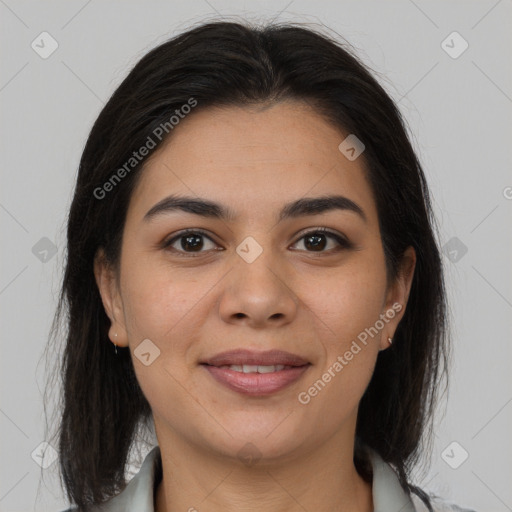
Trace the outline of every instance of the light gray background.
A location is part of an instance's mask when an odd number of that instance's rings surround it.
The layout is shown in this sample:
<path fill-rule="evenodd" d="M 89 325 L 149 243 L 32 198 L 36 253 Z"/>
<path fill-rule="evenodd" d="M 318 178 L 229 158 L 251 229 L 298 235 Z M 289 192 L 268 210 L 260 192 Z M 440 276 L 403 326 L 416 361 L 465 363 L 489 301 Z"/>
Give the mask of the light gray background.
<path fill-rule="evenodd" d="M 483 512 L 512 511 L 512 444 L 511 319 L 512 307 L 511 264 L 512 249 L 510 223 L 512 209 L 511 136 L 512 92 L 511 53 L 511 1 L 344 1 L 340 0 L 236 2 L 232 0 L 189 0 L 185 2 L 73 1 L 47 2 L 0 0 L 2 64 L 0 83 L 2 183 L 0 197 L 2 252 L 0 283 L 1 326 L 0 483 L 0 511 L 60 511 L 67 505 L 58 486 L 55 463 L 43 471 L 30 456 L 44 440 L 42 396 L 45 378 L 42 356 L 55 306 L 64 258 L 64 227 L 79 160 L 89 129 L 106 100 L 138 59 L 156 44 L 202 20 L 243 16 L 253 20 L 289 20 L 329 26 L 354 44 L 363 60 L 384 77 L 382 82 L 406 116 L 433 193 L 443 246 L 455 236 L 468 252 L 442 256 L 446 262 L 454 337 L 454 362 L 447 404 L 438 420 L 432 464 L 429 472 L 418 476 L 418 484 L 458 503 Z M 49 32 L 60 46 L 48 59 L 42 59 L 30 46 L 43 30 Z M 470 44 L 467 50 L 454 60 L 440 44 L 455 30 Z M 441 455 L 454 440 L 470 455 L 458 469 L 452 469 Z M 44 263 L 31 250 L 44 236 L 57 246 L 57 254 Z M 453 462 L 462 456 L 459 446 L 448 452 Z M 460 43 L 447 41 L 457 50 Z"/>

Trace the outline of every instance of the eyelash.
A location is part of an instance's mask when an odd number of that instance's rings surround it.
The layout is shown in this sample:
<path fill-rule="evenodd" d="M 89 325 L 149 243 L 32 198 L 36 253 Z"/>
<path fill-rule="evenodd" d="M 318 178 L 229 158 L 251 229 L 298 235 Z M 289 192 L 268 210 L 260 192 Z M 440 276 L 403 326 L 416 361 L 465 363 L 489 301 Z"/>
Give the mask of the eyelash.
<path fill-rule="evenodd" d="M 179 239 L 191 234 L 195 234 L 204 236 L 214 243 L 215 243 L 207 233 L 200 229 L 187 229 L 180 232 L 171 238 L 164 241 L 161 248 L 178 254 L 184 257 L 197 257 L 209 251 L 189 252 L 175 249 L 171 247 Z M 333 252 L 337 252 L 343 249 L 351 249 L 353 246 L 347 239 L 340 235 L 327 229 L 328 228 L 319 227 L 310 230 L 302 234 L 293 245 L 296 245 L 299 241 L 308 236 L 320 233 L 332 238 L 339 244 L 338 248 L 326 251 L 317 251 L 321 254 L 332 254 Z M 304 252 L 315 253 L 316 251 L 306 251 Z"/>

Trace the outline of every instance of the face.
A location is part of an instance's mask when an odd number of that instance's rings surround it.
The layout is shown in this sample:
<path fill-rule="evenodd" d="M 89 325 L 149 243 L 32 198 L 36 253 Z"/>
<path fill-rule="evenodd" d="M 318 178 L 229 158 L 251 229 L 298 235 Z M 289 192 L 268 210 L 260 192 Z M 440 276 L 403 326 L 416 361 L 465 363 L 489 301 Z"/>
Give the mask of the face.
<path fill-rule="evenodd" d="M 404 272 L 393 282 L 388 283 L 375 201 L 364 173 L 362 156 L 350 162 L 337 148 L 346 136 L 304 104 L 288 101 L 269 108 L 213 108 L 195 112 L 175 127 L 169 140 L 147 162 L 130 202 L 124 230 L 118 281 L 99 257 L 94 270 L 105 308 L 112 322 L 109 337 L 119 345 L 130 347 L 137 379 L 152 409 L 157 435 L 233 458 L 250 442 L 264 458 L 284 458 L 313 449 L 329 439 L 353 436 L 358 404 L 371 378 L 379 350 L 387 348 L 405 309 L 414 267 L 414 252 L 409 250 L 404 258 Z M 220 208 L 190 207 L 161 203 L 171 195 L 216 203 Z M 337 196 L 337 201 L 317 203 L 317 209 L 303 208 L 305 201 Z M 292 354 L 291 358 L 264 353 L 277 350 Z M 244 350 L 224 357 L 213 359 L 221 353 Z M 286 207 L 302 199 L 294 208 Z"/>

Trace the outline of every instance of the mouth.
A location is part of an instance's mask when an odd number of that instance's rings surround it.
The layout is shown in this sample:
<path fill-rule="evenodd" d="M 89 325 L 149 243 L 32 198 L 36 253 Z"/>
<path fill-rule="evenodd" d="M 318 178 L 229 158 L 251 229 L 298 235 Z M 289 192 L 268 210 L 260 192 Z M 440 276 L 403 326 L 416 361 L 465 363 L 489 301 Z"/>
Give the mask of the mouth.
<path fill-rule="evenodd" d="M 242 349 L 218 354 L 200 363 L 217 382 L 232 390 L 246 395 L 263 396 L 275 393 L 283 389 L 299 379 L 312 364 L 296 354 L 277 350 L 262 352 L 254 352 Z"/>
<path fill-rule="evenodd" d="M 217 368 L 224 369 L 229 369 L 236 372 L 248 374 L 251 373 L 259 373 L 261 374 L 272 373 L 286 369 L 297 368 L 293 366 L 281 365 L 247 365 L 249 364 L 239 365 L 233 364 L 231 365 L 227 365 L 217 366 Z"/>
<path fill-rule="evenodd" d="M 217 367 L 224 366 L 255 366 L 259 367 L 272 366 L 288 366 L 293 367 L 302 366 L 310 362 L 295 354 L 279 350 L 273 350 L 262 352 L 257 352 L 244 349 L 239 349 L 220 353 L 201 362 L 201 364 L 206 364 Z"/>

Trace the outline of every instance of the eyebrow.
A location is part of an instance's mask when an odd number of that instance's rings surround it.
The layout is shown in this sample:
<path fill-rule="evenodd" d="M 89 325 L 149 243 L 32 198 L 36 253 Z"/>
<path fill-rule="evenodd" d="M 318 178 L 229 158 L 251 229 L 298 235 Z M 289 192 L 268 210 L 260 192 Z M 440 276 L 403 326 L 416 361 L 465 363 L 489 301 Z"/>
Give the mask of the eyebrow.
<path fill-rule="evenodd" d="M 231 209 L 221 204 L 202 198 L 183 196 L 170 195 L 157 203 L 145 214 L 143 221 L 148 222 L 160 215 L 177 211 L 181 211 L 210 218 L 216 218 L 229 222 L 233 222 L 237 217 L 236 213 Z M 302 198 L 286 204 L 280 212 L 278 221 L 312 215 L 317 215 L 334 210 L 340 210 L 354 212 L 366 222 L 367 218 L 363 210 L 357 203 L 346 197 L 339 195 L 329 195 L 318 197 Z"/>

